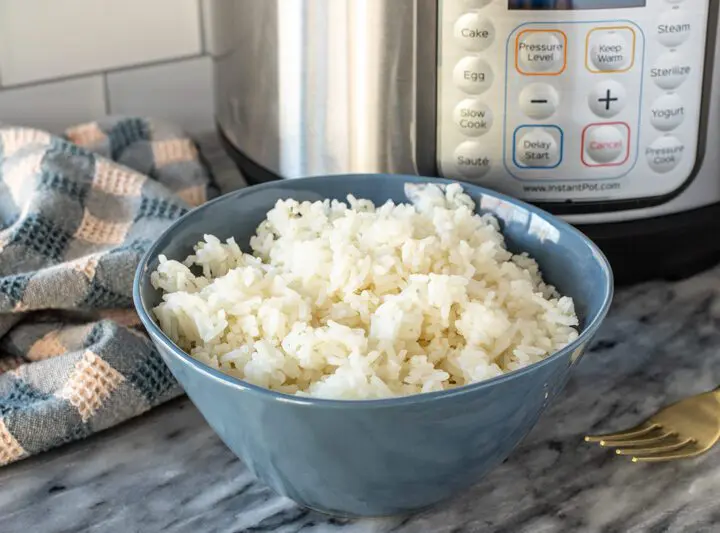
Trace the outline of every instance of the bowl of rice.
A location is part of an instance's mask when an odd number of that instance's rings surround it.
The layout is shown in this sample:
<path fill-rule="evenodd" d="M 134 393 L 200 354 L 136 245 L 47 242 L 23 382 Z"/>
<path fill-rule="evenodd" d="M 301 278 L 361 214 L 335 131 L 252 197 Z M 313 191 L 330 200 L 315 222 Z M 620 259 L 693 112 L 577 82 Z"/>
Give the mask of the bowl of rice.
<path fill-rule="evenodd" d="M 604 318 L 612 301 L 612 273 L 605 258 L 592 242 L 568 224 L 534 207 L 474 185 L 441 179 L 390 175 L 343 175 L 272 182 L 227 194 L 186 214 L 157 239 L 139 265 L 134 288 L 135 306 L 159 353 L 211 427 L 256 476 L 279 493 L 308 508 L 343 516 L 382 516 L 406 513 L 441 502 L 476 482 L 510 455 L 560 390 Z"/>

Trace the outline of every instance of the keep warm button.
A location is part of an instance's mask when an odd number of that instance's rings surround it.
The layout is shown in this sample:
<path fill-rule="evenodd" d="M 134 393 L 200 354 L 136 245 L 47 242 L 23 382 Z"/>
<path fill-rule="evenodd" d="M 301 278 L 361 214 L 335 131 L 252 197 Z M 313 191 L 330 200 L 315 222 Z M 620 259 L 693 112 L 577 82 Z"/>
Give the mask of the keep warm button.
<path fill-rule="evenodd" d="M 556 126 L 536 127 L 526 127 L 519 127 L 515 134 L 515 144 L 514 163 L 520 168 L 556 168 L 562 160 L 562 149 L 563 137 L 562 130 Z"/>

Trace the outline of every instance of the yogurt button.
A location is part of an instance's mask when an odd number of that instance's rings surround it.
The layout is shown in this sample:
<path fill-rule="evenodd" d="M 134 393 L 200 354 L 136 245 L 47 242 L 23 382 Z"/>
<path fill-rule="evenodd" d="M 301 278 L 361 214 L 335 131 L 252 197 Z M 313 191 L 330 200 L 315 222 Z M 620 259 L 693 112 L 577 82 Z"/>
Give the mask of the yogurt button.
<path fill-rule="evenodd" d="M 466 99 L 456 106 L 454 113 L 454 119 L 458 127 L 465 135 L 472 136 L 480 136 L 488 132 L 493 123 L 493 113 L 487 105 L 475 99 Z"/>
<path fill-rule="evenodd" d="M 534 83 L 525 87 L 521 92 L 519 98 L 520 108 L 525 115 L 536 120 L 540 120 L 548 118 L 555 113 L 559 104 L 559 96 L 557 90 L 551 85 L 544 83 Z"/>
<path fill-rule="evenodd" d="M 689 62 L 685 59 L 684 55 L 674 51 L 669 51 L 660 56 L 654 66 L 650 70 L 650 76 L 654 81 L 656 85 L 663 89 L 670 90 L 677 88 L 687 79 L 691 72 L 692 68 Z"/>
<path fill-rule="evenodd" d="M 668 47 L 674 47 L 678 46 L 686 41 L 691 33 L 692 27 L 685 10 L 676 7 L 661 14 L 658 20 L 656 29 L 659 42 Z"/>
<path fill-rule="evenodd" d="M 591 110 L 597 115 L 604 118 L 608 118 L 616 115 L 625 107 L 627 100 L 627 96 L 625 88 L 619 83 L 613 80 L 605 80 L 595 85 L 588 97 L 588 104 Z"/>
<path fill-rule="evenodd" d="M 600 34 L 595 36 L 593 44 L 590 51 L 591 59 L 596 68 L 601 71 L 618 71 L 626 69 L 631 63 L 633 51 L 632 44 L 622 34 L 612 31 L 605 32 L 592 32 Z"/>
<path fill-rule="evenodd" d="M 465 92 L 471 94 L 480 94 L 486 91 L 491 85 L 494 79 L 494 74 L 489 64 L 485 61 L 476 57 L 464 57 L 456 66 L 453 72 L 454 81 L 459 88 Z"/>
<path fill-rule="evenodd" d="M 487 19 L 474 12 L 462 15 L 454 25 L 454 32 L 456 40 L 468 51 L 480 51 L 484 50 L 493 42 L 495 35 L 495 30 L 493 24 Z"/>
<path fill-rule="evenodd" d="M 601 164 L 607 164 L 614 161 L 623 154 L 627 153 L 627 135 L 613 125 L 599 125 L 588 128 L 585 133 L 584 145 L 586 154 L 595 162 Z"/>
<path fill-rule="evenodd" d="M 482 178 L 490 169 L 492 165 L 489 154 L 485 145 L 474 141 L 466 141 L 459 145 L 454 152 L 454 167 L 462 176 L 470 180 Z"/>
<path fill-rule="evenodd" d="M 665 132 L 673 130 L 679 126 L 684 121 L 685 115 L 685 109 L 681 97 L 674 93 L 670 93 L 661 96 L 655 100 L 650 109 L 651 115 L 651 123 L 657 130 Z"/>
<path fill-rule="evenodd" d="M 560 159 L 560 152 L 558 143 L 553 135 L 541 128 L 525 128 L 525 130 L 519 138 L 516 144 L 516 160 L 523 166 L 537 168 L 558 166 Z"/>
<path fill-rule="evenodd" d="M 685 148 L 684 144 L 677 138 L 673 136 L 668 135 L 656 139 L 646 150 L 646 155 L 648 163 L 651 169 L 661 174 L 669 172 L 677 167 L 682 158 Z"/>
<path fill-rule="evenodd" d="M 548 31 L 526 30 L 520 34 L 517 44 L 517 52 L 518 61 L 522 73 L 558 73 L 565 69 L 565 40 L 562 33 L 555 31 Z"/>

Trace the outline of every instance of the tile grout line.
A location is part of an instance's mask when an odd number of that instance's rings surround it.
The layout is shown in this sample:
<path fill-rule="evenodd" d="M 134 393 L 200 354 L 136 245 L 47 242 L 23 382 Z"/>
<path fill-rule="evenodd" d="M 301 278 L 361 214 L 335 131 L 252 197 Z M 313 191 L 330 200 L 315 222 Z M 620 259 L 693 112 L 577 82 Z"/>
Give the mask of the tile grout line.
<path fill-rule="evenodd" d="M 147 68 L 151 68 L 174 64 L 195 59 L 199 59 L 207 56 L 203 52 L 159 61 L 155 61 L 116 68 L 108 70 L 101 70 L 91 71 L 65 76 L 15 84 L 0 87 L 0 93 L 7 91 L 31 88 L 54 83 L 78 80 L 95 76 L 104 76 Z"/>
<path fill-rule="evenodd" d="M 201 55 L 207 54 L 206 46 L 205 31 L 205 21 L 204 10 L 203 8 L 206 0 L 197 0 L 198 14 L 199 32 Z"/>

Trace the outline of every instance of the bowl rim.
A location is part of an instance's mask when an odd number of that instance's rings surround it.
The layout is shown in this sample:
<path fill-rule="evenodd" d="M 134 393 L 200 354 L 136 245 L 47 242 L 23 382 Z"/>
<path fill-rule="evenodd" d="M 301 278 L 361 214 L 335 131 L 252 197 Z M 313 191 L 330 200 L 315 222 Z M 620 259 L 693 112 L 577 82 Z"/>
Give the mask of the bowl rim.
<path fill-rule="evenodd" d="M 344 408 L 381 408 L 443 400 L 468 394 L 498 384 L 515 379 L 548 365 L 583 346 L 593 337 L 608 314 L 614 295 L 614 282 L 612 269 L 606 257 L 596 244 L 580 231 L 565 221 L 533 205 L 469 182 L 444 178 L 398 174 L 354 173 L 316 176 L 273 181 L 244 187 L 217 197 L 189 211 L 177 219 L 155 239 L 141 259 L 136 269 L 133 284 L 133 303 L 142 323 L 153 341 L 160 344 L 179 361 L 210 378 L 239 390 L 261 396 L 267 399 L 307 407 Z M 396 179 L 416 183 L 432 183 L 440 185 L 455 183 L 474 189 L 474 193 L 488 196 L 524 209 L 537 216 L 559 229 L 576 235 L 583 241 L 600 266 L 605 278 L 602 305 L 596 315 L 583 329 L 575 340 L 543 360 L 489 379 L 447 390 L 378 399 L 342 400 L 292 395 L 258 386 L 213 368 L 189 355 L 172 341 L 161 329 L 146 307 L 141 294 L 141 282 L 149 273 L 148 265 L 158 254 L 159 244 L 188 218 L 203 210 L 210 209 L 218 202 L 231 200 L 262 189 L 270 189 L 282 184 L 312 181 L 318 182 L 336 180 L 340 178 L 356 178 L 381 180 Z"/>

